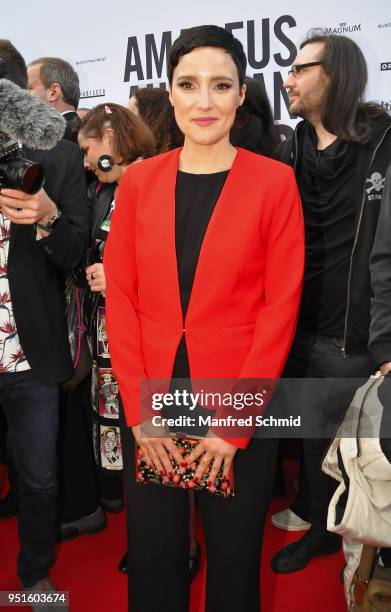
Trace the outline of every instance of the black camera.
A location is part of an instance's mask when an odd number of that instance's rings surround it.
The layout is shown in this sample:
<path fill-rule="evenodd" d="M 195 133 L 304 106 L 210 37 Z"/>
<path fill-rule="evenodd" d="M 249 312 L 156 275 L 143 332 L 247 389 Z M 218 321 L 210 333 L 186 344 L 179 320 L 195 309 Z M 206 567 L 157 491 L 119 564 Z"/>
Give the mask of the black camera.
<path fill-rule="evenodd" d="M 11 141 L 7 134 L 0 132 L 0 189 L 5 188 L 18 189 L 23 191 L 28 194 L 35 194 L 43 187 L 45 180 L 45 176 L 44 171 L 41 165 L 23 158 L 21 154 L 20 145 L 15 141 Z"/>

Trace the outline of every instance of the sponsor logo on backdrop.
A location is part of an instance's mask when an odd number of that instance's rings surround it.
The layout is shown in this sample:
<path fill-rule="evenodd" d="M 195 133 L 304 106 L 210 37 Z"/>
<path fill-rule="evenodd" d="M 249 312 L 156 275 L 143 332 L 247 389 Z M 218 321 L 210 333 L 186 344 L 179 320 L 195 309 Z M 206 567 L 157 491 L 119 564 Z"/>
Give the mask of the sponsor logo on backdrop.
<path fill-rule="evenodd" d="M 389 23 L 379 24 L 378 23 L 378 28 L 382 29 L 391 28 L 391 22 L 387 22 Z"/>
<path fill-rule="evenodd" d="M 352 25 L 345 22 L 342 22 L 336 26 L 329 27 L 325 27 L 324 29 L 327 34 L 343 34 L 357 32 L 361 31 L 361 28 L 362 24 L 356 24 Z"/>
<path fill-rule="evenodd" d="M 81 90 L 80 100 L 81 99 L 91 98 L 100 97 L 104 97 L 106 94 L 106 89 L 104 88 L 95 88 L 93 89 L 87 89 Z"/>
<path fill-rule="evenodd" d="M 81 65 L 85 64 L 101 62 L 105 62 L 107 59 L 107 57 L 101 57 L 99 58 L 95 58 L 79 60 L 74 63 L 77 65 Z"/>
<path fill-rule="evenodd" d="M 391 111 L 391 99 L 387 101 L 381 101 L 380 103 L 381 105 L 386 111 L 390 113 Z"/>
<path fill-rule="evenodd" d="M 287 93 L 282 86 L 287 74 L 287 70 L 296 57 L 297 51 L 294 41 L 297 39 L 296 20 L 292 15 L 282 15 L 276 19 L 264 18 L 256 20 L 240 21 L 225 24 L 225 28 L 242 41 L 248 61 L 248 74 L 258 79 L 266 86 L 263 70 L 267 69 L 268 88 L 275 119 L 280 121 L 283 105 L 289 113 L 289 101 Z M 130 97 L 138 87 L 154 86 L 165 86 L 167 73 L 167 63 L 170 50 L 173 42 L 180 32 L 176 31 L 165 31 L 157 33 L 149 33 L 142 36 L 128 36 L 124 72 L 124 82 L 131 82 L 130 89 Z M 270 71 L 270 64 L 275 65 L 274 72 Z"/>
<path fill-rule="evenodd" d="M 391 70 L 391 61 L 389 62 L 381 62 L 380 67 L 381 71 L 386 71 Z"/>

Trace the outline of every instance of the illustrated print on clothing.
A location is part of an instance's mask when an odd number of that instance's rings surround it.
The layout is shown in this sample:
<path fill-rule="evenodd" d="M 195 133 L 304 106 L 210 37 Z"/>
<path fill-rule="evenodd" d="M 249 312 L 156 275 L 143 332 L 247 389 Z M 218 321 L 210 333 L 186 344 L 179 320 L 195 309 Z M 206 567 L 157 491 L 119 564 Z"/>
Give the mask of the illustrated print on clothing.
<path fill-rule="evenodd" d="M 109 359 L 110 357 L 108 343 L 107 333 L 106 329 L 105 310 L 103 306 L 98 306 L 97 311 L 97 355 L 105 359 Z"/>
<path fill-rule="evenodd" d="M 94 359 L 92 367 L 91 384 L 91 404 L 94 410 L 94 411 L 98 412 L 98 379 L 97 364 L 95 360 Z"/>
<path fill-rule="evenodd" d="M 7 265 L 8 261 L 9 246 L 11 231 L 11 222 L 0 213 L 0 372 L 14 372 L 26 370 L 30 368 L 19 341 L 12 305 L 9 285 Z"/>
<path fill-rule="evenodd" d="M 384 186 L 385 178 L 384 176 L 383 178 L 380 172 L 373 172 L 370 178 L 366 179 L 366 183 L 369 183 L 370 185 L 366 190 L 368 196 L 368 200 L 381 200 L 382 196 Z"/>
<path fill-rule="evenodd" d="M 106 369 L 100 368 L 98 371 L 98 384 L 99 406 L 99 415 L 103 417 L 114 418 L 119 418 L 119 393 L 118 384 L 112 370 L 108 368 Z"/>
<path fill-rule="evenodd" d="M 110 210 L 108 215 L 103 221 L 100 226 L 100 229 L 106 232 L 109 232 L 110 226 L 110 222 L 111 216 L 114 210 L 115 206 L 115 202 L 113 201 L 111 205 Z"/>
<path fill-rule="evenodd" d="M 100 439 L 101 461 L 102 468 L 110 470 L 121 470 L 123 467 L 120 431 L 118 427 L 108 427 L 100 425 Z"/>

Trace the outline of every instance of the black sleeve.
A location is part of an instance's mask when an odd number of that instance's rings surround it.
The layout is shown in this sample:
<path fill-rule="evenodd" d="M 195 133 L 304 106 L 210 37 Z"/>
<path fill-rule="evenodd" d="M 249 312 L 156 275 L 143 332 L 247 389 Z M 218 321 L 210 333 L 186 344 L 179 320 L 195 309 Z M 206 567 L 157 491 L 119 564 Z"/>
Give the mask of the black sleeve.
<path fill-rule="evenodd" d="M 275 159 L 282 162 L 287 164 L 293 167 L 294 163 L 294 154 L 293 150 L 294 146 L 294 142 L 293 135 L 279 145 L 274 156 Z"/>
<path fill-rule="evenodd" d="M 374 245 L 370 259 L 370 274 L 373 296 L 371 300 L 371 319 L 369 337 L 369 349 L 378 367 L 386 362 L 391 362 L 391 164 L 387 171 Z"/>
<path fill-rule="evenodd" d="M 87 189 L 83 164 L 83 156 L 77 145 L 66 141 L 61 141 L 54 150 L 46 152 L 43 162 L 47 176 L 45 190 L 58 207 L 62 214 L 52 231 L 48 236 L 42 239 L 38 243 L 52 263 L 66 272 L 70 271 L 78 266 L 84 257 L 88 246 L 90 233 L 90 212 L 87 195 Z"/>

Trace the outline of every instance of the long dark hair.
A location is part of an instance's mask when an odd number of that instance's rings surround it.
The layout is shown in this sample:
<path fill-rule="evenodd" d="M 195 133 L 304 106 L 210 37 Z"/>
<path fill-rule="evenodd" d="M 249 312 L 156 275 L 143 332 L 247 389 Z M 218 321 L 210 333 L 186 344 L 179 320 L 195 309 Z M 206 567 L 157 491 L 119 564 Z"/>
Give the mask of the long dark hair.
<path fill-rule="evenodd" d="M 156 154 L 163 153 L 183 145 L 184 137 L 177 125 L 173 109 L 169 100 L 168 92 L 164 89 L 157 87 L 152 88 L 146 87 L 137 90 L 134 94 L 137 104 L 138 112 L 140 117 L 151 130 L 154 135 L 156 142 Z"/>
<path fill-rule="evenodd" d="M 230 138 L 232 145 L 245 148 L 256 153 L 272 157 L 277 147 L 281 142 L 277 128 L 274 122 L 273 115 L 268 97 L 264 86 L 258 79 L 245 77 L 246 91 L 245 99 L 243 105 L 237 110 L 235 121 L 231 129 Z"/>
<path fill-rule="evenodd" d="M 328 34 L 321 30 L 316 30 L 311 32 L 301 44 L 300 49 L 311 43 L 324 43 L 324 50 L 321 57 L 323 68 L 330 80 L 323 107 L 321 118 L 322 123 L 326 130 L 343 140 L 357 142 L 362 144 L 368 142 L 371 136 L 373 120 L 384 114 L 382 107 L 372 102 L 364 103 L 364 95 L 368 77 L 366 61 L 361 50 L 353 40 L 344 36 Z"/>

